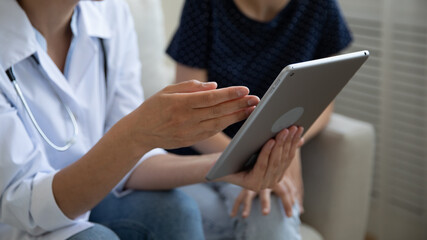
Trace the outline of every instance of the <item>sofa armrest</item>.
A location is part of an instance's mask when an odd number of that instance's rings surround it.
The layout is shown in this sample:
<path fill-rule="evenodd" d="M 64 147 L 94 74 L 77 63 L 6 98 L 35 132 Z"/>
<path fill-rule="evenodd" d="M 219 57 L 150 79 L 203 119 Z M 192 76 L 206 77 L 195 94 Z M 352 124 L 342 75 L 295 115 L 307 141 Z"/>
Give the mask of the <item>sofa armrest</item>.
<path fill-rule="evenodd" d="M 375 138 L 373 126 L 367 123 L 337 114 L 333 114 L 330 122 L 326 128 L 317 136 L 305 145 L 302 150 L 302 164 L 305 189 L 305 196 L 304 200 L 305 212 L 302 216 L 302 221 L 312 226 L 321 233 L 324 238 L 330 240 L 362 240 L 365 234 L 368 216 L 372 177 Z"/>

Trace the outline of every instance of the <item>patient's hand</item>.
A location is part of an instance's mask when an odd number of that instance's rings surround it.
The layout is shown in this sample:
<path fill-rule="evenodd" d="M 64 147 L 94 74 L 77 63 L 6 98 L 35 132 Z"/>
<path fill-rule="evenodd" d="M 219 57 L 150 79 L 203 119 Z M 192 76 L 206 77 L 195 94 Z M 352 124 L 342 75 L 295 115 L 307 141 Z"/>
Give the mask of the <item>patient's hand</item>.
<path fill-rule="evenodd" d="M 247 189 L 243 189 L 238 196 L 235 201 L 231 214 L 232 217 L 235 217 L 238 213 L 240 206 L 243 205 L 242 215 L 243 219 L 249 217 L 251 210 L 253 200 L 258 194 L 260 199 L 262 210 L 263 215 L 268 215 L 271 209 L 270 205 L 271 201 L 271 193 L 274 192 L 280 199 L 287 216 L 290 217 L 292 216 L 292 208 L 294 204 L 298 201 L 298 190 L 291 178 L 285 175 L 281 181 L 272 189 L 263 189 L 258 193 Z"/>
<path fill-rule="evenodd" d="M 282 180 L 286 170 L 295 156 L 297 148 L 299 148 L 303 143 L 301 136 L 303 132 L 303 128 L 294 126 L 292 127 L 281 131 L 274 139 L 270 139 L 263 147 L 260 153 L 253 169 L 249 171 L 230 175 L 224 177 L 218 180 L 229 182 L 257 192 L 263 189 L 269 188 L 273 188 Z"/>

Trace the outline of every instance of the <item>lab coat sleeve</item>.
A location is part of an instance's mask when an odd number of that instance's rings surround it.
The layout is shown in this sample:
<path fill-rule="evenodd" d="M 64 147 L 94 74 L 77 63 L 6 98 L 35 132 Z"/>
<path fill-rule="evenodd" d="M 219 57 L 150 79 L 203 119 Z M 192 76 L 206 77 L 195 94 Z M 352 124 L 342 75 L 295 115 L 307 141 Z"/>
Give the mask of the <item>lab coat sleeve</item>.
<path fill-rule="evenodd" d="M 106 118 L 105 131 L 108 131 L 115 123 L 138 107 L 142 103 L 144 98 L 140 78 L 141 65 L 139 60 L 138 51 L 137 39 L 132 18 L 127 5 L 123 1 L 121 4 L 117 3 L 116 16 L 117 14 L 117 26 L 113 28 L 113 37 L 106 42 L 107 46 L 109 71 L 108 75 L 107 92 L 107 101 Z"/>
<path fill-rule="evenodd" d="M 107 50 L 109 53 L 109 81 L 108 83 L 111 87 L 108 93 L 106 122 L 105 131 L 108 131 L 115 123 L 138 107 L 142 103 L 144 98 L 140 78 L 141 65 L 139 60 L 137 38 L 132 17 L 127 5 L 124 2 L 116 4 L 121 5 L 116 8 L 116 13 L 118 17 L 118 27 L 113 28 L 115 32 L 107 44 Z M 131 190 L 124 190 L 124 186 L 131 173 L 141 162 L 155 155 L 162 154 L 166 154 L 165 150 L 157 148 L 145 154 L 135 166 L 120 182 L 112 191 L 118 198 L 131 192 Z"/>
<path fill-rule="evenodd" d="M 56 171 L 49 164 L 45 154 L 43 148 L 32 141 L 18 112 L 9 102 L 6 98 L 3 91 L 0 91 L 0 182 L 0 222 L 7 224 L 36 236 L 73 224 L 80 220 L 74 221 L 66 217 L 59 208 L 55 200 L 52 189 L 52 181 Z M 0 75 L 0 80 L 7 81 L 1 77 Z"/>
<path fill-rule="evenodd" d="M 156 155 L 162 154 L 166 154 L 166 151 L 162 149 L 158 148 L 156 148 L 145 154 L 129 173 L 119 182 L 113 190 L 112 193 L 117 197 L 122 197 L 132 192 L 132 190 L 130 189 L 125 189 L 125 186 L 126 182 L 130 176 L 131 174 L 138 165 L 146 159 L 147 159 Z"/>

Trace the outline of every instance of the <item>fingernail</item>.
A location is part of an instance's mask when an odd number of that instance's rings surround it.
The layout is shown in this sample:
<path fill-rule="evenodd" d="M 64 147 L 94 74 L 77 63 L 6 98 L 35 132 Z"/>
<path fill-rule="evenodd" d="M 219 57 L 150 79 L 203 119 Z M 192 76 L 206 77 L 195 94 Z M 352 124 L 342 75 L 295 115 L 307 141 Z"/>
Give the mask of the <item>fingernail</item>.
<path fill-rule="evenodd" d="M 297 128 L 296 127 L 292 127 L 290 130 L 290 134 L 292 138 L 295 134 L 297 130 Z"/>
<path fill-rule="evenodd" d="M 242 97 L 248 94 L 248 89 L 247 88 L 245 89 L 240 89 L 237 91 L 237 95 L 238 97 Z"/>
<path fill-rule="evenodd" d="M 287 137 L 288 137 L 289 131 L 286 131 L 282 137 L 282 140 L 285 141 L 286 141 Z"/>
<path fill-rule="evenodd" d="M 258 99 L 254 98 L 252 98 L 248 100 L 248 106 L 253 106 L 257 104 L 258 103 Z"/>
<path fill-rule="evenodd" d="M 202 87 L 211 87 L 212 85 L 217 86 L 217 83 L 215 82 L 203 82 L 202 85 Z"/>

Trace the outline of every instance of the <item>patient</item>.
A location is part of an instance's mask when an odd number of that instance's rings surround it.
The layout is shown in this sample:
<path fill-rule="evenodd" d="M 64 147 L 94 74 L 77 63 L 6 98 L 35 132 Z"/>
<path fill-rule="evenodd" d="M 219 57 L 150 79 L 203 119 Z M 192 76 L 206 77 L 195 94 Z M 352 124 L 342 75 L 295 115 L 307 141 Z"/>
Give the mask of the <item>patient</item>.
<path fill-rule="evenodd" d="M 205 81 L 216 81 L 220 88 L 235 85 L 247 85 L 254 95 L 262 97 L 279 72 L 288 64 L 330 56 L 338 53 L 349 45 L 352 38 L 335 0 L 321 0 L 317 1 L 299 0 L 186 0 L 179 27 L 166 52 L 177 62 L 176 82 L 180 82 L 189 79 L 199 79 Z M 273 188 L 255 192 L 225 183 L 204 183 L 181 188 L 196 200 L 202 213 L 205 235 L 207 239 L 301 239 L 299 231 L 299 214 L 303 212 L 303 185 L 302 181 L 300 156 L 299 151 L 281 182 Z M 210 139 L 199 142 L 190 148 L 177 149 L 172 151 L 179 154 L 193 154 L 222 152 L 244 122 L 232 125 Z M 308 131 L 305 136 L 306 142 L 321 131 L 327 124 L 333 109 L 332 103 Z"/>

